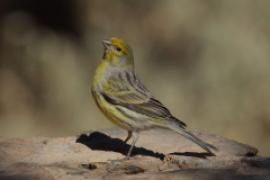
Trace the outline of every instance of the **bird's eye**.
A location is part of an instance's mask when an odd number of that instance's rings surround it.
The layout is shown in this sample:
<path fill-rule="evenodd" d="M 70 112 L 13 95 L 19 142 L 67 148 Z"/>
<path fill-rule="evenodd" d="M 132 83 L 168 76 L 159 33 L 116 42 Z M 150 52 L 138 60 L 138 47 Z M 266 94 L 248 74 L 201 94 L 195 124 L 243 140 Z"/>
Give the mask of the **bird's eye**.
<path fill-rule="evenodd" d="M 122 50 L 120 47 L 116 47 L 116 50 L 119 52 L 123 51 Z"/>

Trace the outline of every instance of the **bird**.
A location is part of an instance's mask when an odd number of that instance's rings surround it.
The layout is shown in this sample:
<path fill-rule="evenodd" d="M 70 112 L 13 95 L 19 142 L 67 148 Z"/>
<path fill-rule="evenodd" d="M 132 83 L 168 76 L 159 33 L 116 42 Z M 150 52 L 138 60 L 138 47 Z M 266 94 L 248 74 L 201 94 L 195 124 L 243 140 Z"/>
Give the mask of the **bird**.
<path fill-rule="evenodd" d="M 108 40 L 103 40 L 102 43 L 104 47 L 104 50 L 102 58 L 97 67 L 91 86 L 92 95 L 97 105 L 104 115 L 112 122 L 121 128 L 127 130 L 127 136 L 124 141 L 127 143 L 132 137 L 133 139 L 126 157 L 130 158 L 133 149 L 139 137 L 139 132 L 153 128 L 163 128 L 171 130 L 183 136 L 196 144 L 206 151 L 209 154 L 214 155 L 213 150 L 217 150 L 214 146 L 205 142 L 187 130 L 185 123 L 173 116 L 167 107 L 156 98 L 153 95 L 144 85 L 135 72 L 134 59 L 132 48 L 122 39 L 118 37 L 113 37 Z"/>

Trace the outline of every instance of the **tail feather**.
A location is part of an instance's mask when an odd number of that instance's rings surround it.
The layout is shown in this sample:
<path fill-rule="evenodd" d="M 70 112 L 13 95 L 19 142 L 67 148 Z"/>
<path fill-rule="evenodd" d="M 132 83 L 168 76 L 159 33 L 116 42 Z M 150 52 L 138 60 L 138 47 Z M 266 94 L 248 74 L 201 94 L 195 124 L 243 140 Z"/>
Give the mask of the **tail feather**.
<path fill-rule="evenodd" d="M 198 145 L 206 151 L 207 153 L 212 154 L 214 153 L 211 150 L 211 149 L 216 150 L 218 149 L 212 145 L 205 142 L 200 139 L 191 133 L 186 130 L 182 129 L 184 130 L 176 131 L 179 133 L 196 144 Z"/>
<path fill-rule="evenodd" d="M 170 128 L 193 142 L 198 145 L 208 153 L 210 154 L 214 154 L 211 150 L 211 149 L 216 151 L 217 149 L 216 147 L 212 145 L 207 143 L 200 139 L 190 132 L 185 129 L 185 127 L 183 127 L 181 123 L 178 123 L 181 122 L 182 121 L 176 120 L 178 119 L 173 119 L 173 123 L 174 122 L 170 127 Z M 178 121 L 179 121 L 179 122 L 176 122 Z"/>

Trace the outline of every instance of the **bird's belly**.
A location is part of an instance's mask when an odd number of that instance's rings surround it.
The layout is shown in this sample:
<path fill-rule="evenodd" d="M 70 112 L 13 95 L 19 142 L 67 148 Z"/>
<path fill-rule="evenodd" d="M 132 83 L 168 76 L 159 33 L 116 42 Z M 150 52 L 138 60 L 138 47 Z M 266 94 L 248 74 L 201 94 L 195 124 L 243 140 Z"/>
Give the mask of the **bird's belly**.
<path fill-rule="evenodd" d="M 102 98 L 100 97 L 98 98 L 97 98 L 96 102 L 98 106 L 101 111 L 111 122 L 120 127 L 128 130 L 132 130 L 133 129 L 132 126 L 129 125 L 125 119 L 125 117 L 117 110 L 115 106 L 110 104 Z"/>
<path fill-rule="evenodd" d="M 147 119 L 147 116 L 140 115 L 135 112 L 126 109 L 120 108 L 107 102 L 106 100 L 101 97 L 99 97 L 96 102 L 99 108 L 108 119 L 112 122 L 118 126 L 127 130 L 135 131 L 139 131 L 151 128 L 153 125 L 150 123 L 151 121 Z"/>

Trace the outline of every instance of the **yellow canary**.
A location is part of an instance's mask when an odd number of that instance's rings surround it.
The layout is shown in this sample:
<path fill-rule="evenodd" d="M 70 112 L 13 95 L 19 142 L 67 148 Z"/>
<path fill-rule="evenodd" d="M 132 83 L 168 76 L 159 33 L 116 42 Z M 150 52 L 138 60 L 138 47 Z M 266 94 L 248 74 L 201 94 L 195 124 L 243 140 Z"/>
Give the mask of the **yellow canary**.
<path fill-rule="evenodd" d="M 128 131 L 128 135 L 124 142 L 126 142 L 131 138 L 133 133 L 134 137 L 130 148 L 127 157 L 130 157 L 133 148 L 137 140 L 140 131 L 156 127 L 171 129 L 192 141 L 209 153 L 213 154 L 210 149 L 215 149 L 215 147 L 201 140 L 190 132 L 186 130 L 186 124 L 174 117 L 166 107 L 158 100 L 151 93 L 142 83 L 137 76 L 134 69 L 134 59 L 131 47 L 119 38 L 114 37 L 109 40 L 103 40 L 104 52 L 102 59 L 96 70 L 91 89 L 92 94 L 98 106 L 107 118 L 120 127 L 125 129 Z"/>

